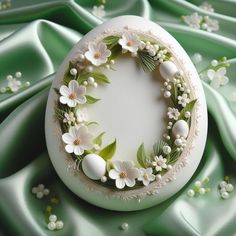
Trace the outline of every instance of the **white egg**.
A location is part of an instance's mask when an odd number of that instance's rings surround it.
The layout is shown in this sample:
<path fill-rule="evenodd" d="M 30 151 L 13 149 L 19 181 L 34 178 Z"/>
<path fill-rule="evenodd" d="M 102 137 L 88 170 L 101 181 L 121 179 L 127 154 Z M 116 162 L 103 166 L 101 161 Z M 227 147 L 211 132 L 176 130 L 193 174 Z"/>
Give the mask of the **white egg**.
<path fill-rule="evenodd" d="M 89 154 L 85 156 L 82 162 L 82 169 L 86 176 L 90 178 L 90 179 L 97 180 L 101 179 L 105 174 L 106 170 L 106 163 L 104 159 L 98 155 L 96 154 Z"/>
<path fill-rule="evenodd" d="M 174 136 L 180 135 L 182 137 L 187 138 L 189 131 L 189 127 L 186 121 L 182 120 L 178 120 L 180 121 L 177 121 L 174 125 L 172 129 L 172 132 Z"/>
<path fill-rule="evenodd" d="M 173 62 L 169 61 L 164 61 L 166 62 L 161 63 L 159 67 L 159 69 L 161 76 L 165 79 L 172 79 L 174 76 L 178 71 L 177 67 L 176 66 Z"/>

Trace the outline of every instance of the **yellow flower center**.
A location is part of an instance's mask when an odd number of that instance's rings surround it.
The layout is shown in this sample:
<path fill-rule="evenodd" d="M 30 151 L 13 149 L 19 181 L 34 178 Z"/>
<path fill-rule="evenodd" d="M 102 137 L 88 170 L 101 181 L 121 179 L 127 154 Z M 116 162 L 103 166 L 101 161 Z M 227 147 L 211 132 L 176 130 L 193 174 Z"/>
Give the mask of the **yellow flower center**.
<path fill-rule="evenodd" d="M 74 141 L 74 145 L 79 145 L 81 141 L 79 140 L 81 139 L 77 139 Z"/>
<path fill-rule="evenodd" d="M 146 180 L 148 180 L 148 178 L 147 174 L 144 174 L 143 178 Z"/>
<path fill-rule="evenodd" d="M 127 44 L 127 46 L 132 46 L 134 44 L 133 41 L 128 41 Z"/>
<path fill-rule="evenodd" d="M 69 99 L 73 100 L 77 98 L 76 92 L 75 94 L 74 92 L 69 95 Z"/>
<path fill-rule="evenodd" d="M 121 177 L 119 178 L 126 178 L 128 176 L 127 173 L 128 172 L 122 171 L 119 176 Z"/>
<path fill-rule="evenodd" d="M 99 59 L 101 57 L 101 53 L 100 52 L 96 52 L 94 55 L 95 60 L 96 59 Z"/>

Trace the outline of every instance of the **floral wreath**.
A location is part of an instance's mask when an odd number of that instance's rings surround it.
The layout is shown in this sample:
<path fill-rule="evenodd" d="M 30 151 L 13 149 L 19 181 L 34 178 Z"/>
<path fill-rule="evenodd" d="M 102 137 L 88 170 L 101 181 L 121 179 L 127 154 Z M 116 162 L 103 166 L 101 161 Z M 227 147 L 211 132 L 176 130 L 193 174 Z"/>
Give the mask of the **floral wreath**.
<path fill-rule="evenodd" d="M 160 181 L 165 174 L 169 171 L 178 160 L 186 146 L 190 128 L 191 128 L 191 116 L 197 100 L 191 98 L 190 90 L 187 84 L 184 80 L 182 71 L 178 70 L 172 59 L 172 54 L 164 46 L 158 45 L 156 41 L 151 40 L 139 33 L 126 30 L 109 36 L 105 36 L 97 42 L 89 42 L 87 47 L 83 53 L 79 53 L 74 59 L 70 61 L 63 78 L 63 85 L 54 89 L 58 96 L 55 109 L 55 113 L 60 125 L 62 133 L 61 139 L 65 145 L 65 151 L 70 154 L 79 169 L 89 178 L 104 186 L 121 190 L 146 186 L 155 181 Z M 104 131 L 95 137 L 89 131 L 91 125 L 99 125 L 93 121 L 89 121 L 87 112 L 86 105 L 94 104 L 100 100 L 87 93 L 87 88 L 90 87 L 95 89 L 100 85 L 107 85 L 111 82 L 102 71 L 103 68 L 112 69 L 116 58 L 122 54 L 130 54 L 142 68 L 146 72 L 153 72 L 157 66 L 164 80 L 162 89 L 164 98 L 169 99 L 171 104 L 167 111 L 167 130 L 163 139 L 153 145 L 153 151 L 148 153 L 142 143 L 137 150 L 137 161 L 136 165 L 133 161 L 111 160 L 116 151 L 116 140 L 104 147 L 103 142 Z"/>

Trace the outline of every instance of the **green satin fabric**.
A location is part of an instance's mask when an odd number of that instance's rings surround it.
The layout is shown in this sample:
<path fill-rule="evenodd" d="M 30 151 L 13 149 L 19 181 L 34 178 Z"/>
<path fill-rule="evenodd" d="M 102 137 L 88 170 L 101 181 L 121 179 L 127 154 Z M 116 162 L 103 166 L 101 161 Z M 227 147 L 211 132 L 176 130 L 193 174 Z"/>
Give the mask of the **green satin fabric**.
<path fill-rule="evenodd" d="M 233 99 L 232 94 L 236 89 L 236 1 L 223 0 L 209 1 L 215 8 L 216 13 L 208 13 L 197 7 L 202 1 L 193 0 L 189 1 L 177 0 L 121 0 L 117 1 L 107 0 L 105 20 L 120 15 L 130 14 L 142 16 L 160 24 L 176 38 L 190 55 L 196 52 L 203 54 L 203 60 L 198 69 L 204 68 L 211 59 L 227 56 L 230 60 L 231 67 L 227 70 L 230 81 L 225 87 L 215 90 L 203 82 L 204 90 L 206 95 L 209 114 L 209 127 L 207 141 L 204 156 L 198 169 L 193 177 L 182 191 L 160 205 L 146 210 L 135 212 L 115 212 L 101 209 L 93 206 L 81 200 L 66 188 L 55 173 L 48 157 L 44 134 L 44 121 L 45 109 L 49 88 L 58 67 L 74 44 L 86 33 L 102 21 L 91 14 L 92 7 L 97 2 L 92 0 L 62 1 L 12 0 L 12 7 L 8 10 L 0 11 L 0 86 L 6 85 L 5 75 L 20 71 L 24 74 L 22 80 L 32 82 L 30 87 L 15 94 L 8 93 L 0 95 L 0 210 L 1 217 L 0 226 L 0 235 L 48 235 L 93 236 L 128 235 L 132 236 L 147 235 L 181 236 L 186 235 L 223 236 L 236 234 L 236 190 L 230 194 L 229 200 L 221 200 L 217 188 L 218 183 L 227 175 L 231 176 L 231 181 L 236 187 L 236 127 L 236 103 Z M 45 201 L 36 199 L 31 193 L 31 188 L 39 183 L 43 183 L 59 195 L 61 203 L 56 210 L 58 217 L 64 221 L 65 226 L 63 230 L 56 232 L 51 232 L 47 229 L 44 215 Z M 190 28 L 180 22 L 180 16 L 196 12 L 203 15 L 209 15 L 220 22 L 220 30 L 216 33 L 210 33 Z M 206 195 L 193 198 L 186 197 L 186 191 L 193 186 L 195 180 L 207 177 L 211 178 L 208 186 L 213 190 Z M 124 232 L 118 227 L 125 221 L 129 224 L 129 230 Z"/>

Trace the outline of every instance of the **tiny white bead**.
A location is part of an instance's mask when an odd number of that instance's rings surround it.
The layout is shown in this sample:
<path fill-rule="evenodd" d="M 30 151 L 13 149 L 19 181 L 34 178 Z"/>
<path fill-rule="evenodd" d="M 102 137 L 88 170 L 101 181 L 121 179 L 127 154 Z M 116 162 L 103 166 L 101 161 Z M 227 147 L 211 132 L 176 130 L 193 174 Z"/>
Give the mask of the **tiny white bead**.
<path fill-rule="evenodd" d="M 81 62 L 83 62 L 85 58 L 86 57 L 82 54 L 79 54 L 78 56 L 78 60 Z"/>
<path fill-rule="evenodd" d="M 170 91 L 166 91 L 165 90 L 164 95 L 165 98 L 169 98 L 171 96 L 171 92 Z"/>
<path fill-rule="evenodd" d="M 96 80 L 92 77 L 89 77 L 87 81 L 88 81 L 89 84 L 93 84 L 95 81 Z"/>
<path fill-rule="evenodd" d="M 197 181 L 194 183 L 195 187 L 201 187 L 202 184 L 201 181 Z"/>
<path fill-rule="evenodd" d="M 22 73 L 20 72 L 16 72 L 15 74 L 16 78 L 21 78 L 22 77 Z"/>
<path fill-rule="evenodd" d="M 171 85 L 168 85 L 167 88 L 167 90 L 171 90 Z"/>
<path fill-rule="evenodd" d="M 199 190 L 199 194 L 202 195 L 204 195 L 206 191 L 205 188 L 200 188 Z"/>
<path fill-rule="evenodd" d="M 177 138 L 174 143 L 175 143 L 176 146 L 181 146 L 182 142 L 182 140 L 178 138 Z"/>
<path fill-rule="evenodd" d="M 43 192 L 39 191 L 41 192 L 37 192 L 36 195 L 36 196 L 38 199 L 42 199 L 44 195 Z"/>
<path fill-rule="evenodd" d="M 76 68 L 72 68 L 70 69 L 70 73 L 72 76 L 76 76 L 77 74 L 77 69 Z"/>
<path fill-rule="evenodd" d="M 25 81 L 25 86 L 28 87 L 30 86 L 30 82 L 28 80 L 26 83 Z"/>
<path fill-rule="evenodd" d="M 6 88 L 5 87 L 1 87 L 0 90 L 1 93 L 5 93 L 6 92 Z"/>
<path fill-rule="evenodd" d="M 177 150 L 178 153 L 180 150 L 180 148 L 175 149 Z"/>
<path fill-rule="evenodd" d="M 222 194 L 221 192 L 221 197 L 224 199 L 228 199 L 229 197 L 229 193 L 227 192 L 223 192 Z"/>
<path fill-rule="evenodd" d="M 226 189 L 227 188 L 221 188 L 220 191 L 220 193 L 227 192 Z"/>
<path fill-rule="evenodd" d="M 227 186 L 227 182 L 225 181 L 221 181 L 220 184 L 221 189 L 222 188 Z"/>
<path fill-rule="evenodd" d="M 156 174 L 156 180 L 158 181 L 162 179 L 162 177 L 159 173 L 157 176 Z"/>
<path fill-rule="evenodd" d="M 42 184 L 39 184 L 38 186 L 38 190 L 41 191 L 46 187 Z"/>
<path fill-rule="evenodd" d="M 186 111 L 185 114 L 185 118 L 190 118 L 191 117 L 191 113 L 188 111 Z"/>
<path fill-rule="evenodd" d="M 107 177 L 106 176 L 102 176 L 101 178 L 101 182 L 105 183 L 107 181 Z"/>
<path fill-rule="evenodd" d="M 184 92 L 185 90 L 183 86 L 182 88 L 181 86 L 180 91 Z"/>
<path fill-rule="evenodd" d="M 13 78 L 13 76 L 11 75 L 9 75 L 5 78 L 8 80 L 12 80 Z"/>
<path fill-rule="evenodd" d="M 166 136 L 166 139 L 169 140 L 170 140 L 170 136 Z"/>
<path fill-rule="evenodd" d="M 43 193 L 45 196 L 49 195 L 50 191 L 49 189 L 45 189 L 44 188 Z"/>
<path fill-rule="evenodd" d="M 87 72 L 92 72 L 93 71 L 93 67 L 91 66 L 87 66 L 86 68 Z"/>
<path fill-rule="evenodd" d="M 93 84 L 94 89 L 95 88 L 99 87 L 98 86 L 98 85 L 95 81 Z"/>
<path fill-rule="evenodd" d="M 52 222 L 56 222 L 57 220 L 57 216 L 53 214 L 54 215 L 50 215 L 49 217 L 49 221 Z"/>
<path fill-rule="evenodd" d="M 205 23 L 204 22 L 201 26 L 202 29 L 207 29 L 207 24 Z"/>
<path fill-rule="evenodd" d="M 110 65 L 108 64 L 106 64 L 105 67 L 106 69 L 110 69 Z"/>
<path fill-rule="evenodd" d="M 94 149 L 96 150 L 100 150 L 101 148 L 98 144 L 94 144 Z"/>
<path fill-rule="evenodd" d="M 172 165 L 168 165 L 167 168 L 167 170 L 172 170 L 173 166 L 172 168 Z"/>
<path fill-rule="evenodd" d="M 125 231 L 126 230 L 127 230 L 129 226 L 128 223 L 124 222 L 126 223 L 124 223 L 121 225 L 121 229 Z"/>
<path fill-rule="evenodd" d="M 172 126 L 173 123 L 172 122 L 168 122 L 168 125 Z"/>
<path fill-rule="evenodd" d="M 168 86 L 168 82 L 164 82 L 164 86 Z"/>
<path fill-rule="evenodd" d="M 111 60 L 110 63 L 110 64 L 114 65 L 115 64 L 115 60 Z"/>
<path fill-rule="evenodd" d="M 189 197 L 193 197 L 195 194 L 194 190 L 193 189 L 189 189 L 187 193 L 187 194 Z"/>
<path fill-rule="evenodd" d="M 56 229 L 59 230 L 63 229 L 64 225 L 63 221 L 57 221 L 56 224 Z"/>
<path fill-rule="evenodd" d="M 216 66 L 218 65 L 218 61 L 216 60 L 212 60 L 211 63 L 211 65 L 215 67 Z"/>
<path fill-rule="evenodd" d="M 171 126 L 167 126 L 167 129 L 171 129 Z"/>
<path fill-rule="evenodd" d="M 164 153 L 164 154 L 168 154 L 171 153 L 171 147 L 166 145 L 162 147 L 164 148 L 162 149 Z"/>
<path fill-rule="evenodd" d="M 88 84 L 87 80 L 86 82 L 85 80 L 83 83 L 84 86 L 87 86 Z"/>
<path fill-rule="evenodd" d="M 35 194 L 38 192 L 38 188 L 37 187 L 33 187 L 32 189 L 32 193 Z"/>
<path fill-rule="evenodd" d="M 231 184 L 227 184 L 225 188 L 226 188 L 227 192 L 232 192 L 234 190 L 234 186 Z"/>
<path fill-rule="evenodd" d="M 49 222 L 48 225 L 48 229 L 52 231 L 55 230 L 56 226 L 55 222 Z"/>

